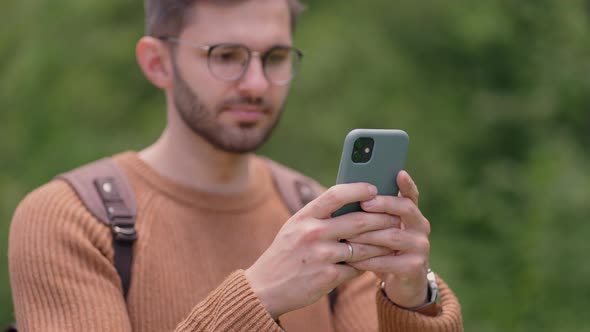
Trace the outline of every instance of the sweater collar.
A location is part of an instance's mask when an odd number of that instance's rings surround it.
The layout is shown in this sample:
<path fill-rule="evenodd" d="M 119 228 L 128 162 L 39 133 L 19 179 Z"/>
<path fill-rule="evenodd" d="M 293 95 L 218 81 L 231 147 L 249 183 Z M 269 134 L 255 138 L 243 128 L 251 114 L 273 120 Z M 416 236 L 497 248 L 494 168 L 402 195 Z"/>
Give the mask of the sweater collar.
<path fill-rule="evenodd" d="M 248 210 L 253 209 L 266 200 L 272 193 L 274 189 L 272 176 L 268 167 L 263 159 L 254 155 L 250 160 L 250 172 L 251 180 L 247 189 L 240 193 L 228 194 L 221 194 L 202 191 L 192 188 L 176 182 L 162 175 L 141 159 L 136 151 L 129 151 L 114 156 L 114 158 L 125 170 L 130 177 L 132 184 L 137 181 L 139 184 L 143 183 L 154 191 L 166 196 L 173 200 L 185 205 L 201 209 L 230 212 Z"/>

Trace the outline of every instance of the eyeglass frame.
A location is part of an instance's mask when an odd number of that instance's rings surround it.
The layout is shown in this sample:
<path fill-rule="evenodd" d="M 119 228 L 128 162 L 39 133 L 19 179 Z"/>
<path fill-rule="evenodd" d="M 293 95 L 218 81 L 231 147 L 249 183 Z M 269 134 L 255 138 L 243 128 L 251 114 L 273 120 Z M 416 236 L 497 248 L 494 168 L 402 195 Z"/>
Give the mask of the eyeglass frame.
<path fill-rule="evenodd" d="M 274 46 L 264 52 L 255 51 L 242 44 L 234 43 L 221 43 L 210 45 L 201 44 L 186 40 L 170 36 L 158 36 L 157 39 L 167 42 L 171 42 L 179 44 L 183 44 L 195 48 L 200 49 L 207 52 L 207 63 L 209 71 L 217 78 L 223 81 L 230 82 L 239 81 L 246 73 L 250 64 L 252 57 L 258 57 L 262 61 L 263 71 L 265 77 L 269 83 L 278 86 L 284 86 L 289 84 L 293 80 L 297 73 L 301 64 L 303 57 L 303 52 L 296 48 L 291 46 Z M 247 60 L 243 68 L 241 73 L 234 78 L 229 78 L 221 77 L 214 72 L 211 67 L 211 54 L 214 49 L 223 46 L 235 46 L 240 47 L 246 50 L 248 55 Z M 299 62 L 289 79 L 283 82 L 275 82 L 269 79 L 266 69 L 265 61 L 270 52 L 278 48 L 287 49 L 294 52 L 298 57 Z"/>

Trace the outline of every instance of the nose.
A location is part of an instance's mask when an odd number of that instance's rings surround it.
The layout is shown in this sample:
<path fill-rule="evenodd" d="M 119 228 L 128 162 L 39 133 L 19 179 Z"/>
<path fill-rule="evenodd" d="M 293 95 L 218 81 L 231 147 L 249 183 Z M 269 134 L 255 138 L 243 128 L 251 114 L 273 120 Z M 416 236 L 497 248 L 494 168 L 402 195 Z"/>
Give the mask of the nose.
<path fill-rule="evenodd" d="M 259 54 L 252 54 L 252 58 L 251 58 L 245 73 L 239 81 L 238 87 L 241 94 L 252 97 L 259 97 L 265 93 L 270 87 L 270 83 L 266 77 L 264 72 L 263 63 L 262 59 Z"/>

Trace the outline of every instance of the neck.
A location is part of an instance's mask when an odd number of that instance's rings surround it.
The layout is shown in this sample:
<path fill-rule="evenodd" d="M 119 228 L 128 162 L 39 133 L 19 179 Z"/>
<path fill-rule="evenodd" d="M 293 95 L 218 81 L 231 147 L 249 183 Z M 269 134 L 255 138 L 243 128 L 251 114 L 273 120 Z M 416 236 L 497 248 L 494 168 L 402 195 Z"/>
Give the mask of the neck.
<path fill-rule="evenodd" d="M 225 194 L 237 193 L 246 190 L 250 182 L 249 169 L 251 154 L 242 154 L 230 153 L 216 149 L 204 139 L 195 133 L 180 119 L 175 110 L 169 110 L 168 115 L 168 124 L 160 138 L 156 142 L 139 153 L 140 158 L 162 175 L 176 182 L 195 189 L 206 192 Z"/>

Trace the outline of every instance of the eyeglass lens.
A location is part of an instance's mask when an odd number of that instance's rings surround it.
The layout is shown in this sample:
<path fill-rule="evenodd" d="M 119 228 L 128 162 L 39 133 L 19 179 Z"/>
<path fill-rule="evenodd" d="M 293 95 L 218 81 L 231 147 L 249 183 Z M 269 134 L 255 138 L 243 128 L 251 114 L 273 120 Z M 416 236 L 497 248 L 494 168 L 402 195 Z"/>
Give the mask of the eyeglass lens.
<path fill-rule="evenodd" d="M 209 57 L 209 66 L 213 74 L 221 79 L 228 80 L 236 80 L 240 78 L 247 69 L 251 55 L 250 51 L 246 47 L 238 45 L 218 45 L 210 50 Z M 300 53 L 293 49 L 288 47 L 274 47 L 263 55 L 263 66 L 265 74 L 268 80 L 276 84 L 287 84 L 293 77 L 298 68 L 300 61 Z"/>

